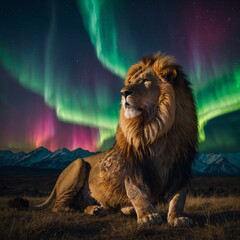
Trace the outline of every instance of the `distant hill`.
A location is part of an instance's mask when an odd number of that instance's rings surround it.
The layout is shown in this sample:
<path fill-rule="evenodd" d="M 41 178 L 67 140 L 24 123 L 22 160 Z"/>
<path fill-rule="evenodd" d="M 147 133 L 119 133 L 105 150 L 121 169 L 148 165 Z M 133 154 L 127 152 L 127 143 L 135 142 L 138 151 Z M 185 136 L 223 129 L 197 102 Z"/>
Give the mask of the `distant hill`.
<path fill-rule="evenodd" d="M 14 153 L 8 150 L 4 150 L 0 151 L 0 167 L 8 166 L 21 167 L 26 167 L 47 169 L 51 169 L 62 170 L 77 158 L 84 158 L 96 154 L 83 149 L 79 148 L 73 151 L 71 151 L 65 148 L 60 149 L 54 152 L 52 152 L 47 149 L 43 147 L 40 147 L 31 152 L 27 153 L 22 152 Z M 192 169 L 193 175 L 204 176 L 204 175 L 211 176 L 240 176 L 240 153 L 217 154 L 213 153 L 199 153 L 196 158 L 195 163 Z M 25 171 L 27 170 L 19 170 L 20 171 Z M 0 175 L 2 171 L 4 171 L 0 170 Z M 5 171 L 10 171 L 9 169 L 7 170 Z"/>

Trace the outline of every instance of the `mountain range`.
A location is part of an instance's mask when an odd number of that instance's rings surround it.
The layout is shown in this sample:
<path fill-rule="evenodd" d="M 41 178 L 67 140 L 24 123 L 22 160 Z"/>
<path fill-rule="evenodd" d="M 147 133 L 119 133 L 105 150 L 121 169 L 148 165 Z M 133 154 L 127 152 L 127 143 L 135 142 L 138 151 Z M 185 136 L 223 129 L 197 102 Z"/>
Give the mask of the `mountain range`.
<path fill-rule="evenodd" d="M 86 150 L 79 148 L 73 151 L 71 151 L 65 148 L 60 149 L 56 151 L 52 152 L 47 149 L 43 147 L 40 147 L 28 153 L 22 152 L 14 153 L 8 150 L 0 150 L 0 167 L 7 166 L 20 166 L 24 167 L 45 168 L 62 170 L 77 158 L 84 158 L 95 154 L 97 153 L 90 152 Z"/>
<path fill-rule="evenodd" d="M 0 167 L 8 167 L 12 166 L 17 167 L 27 167 L 43 169 L 50 169 L 63 170 L 67 166 L 73 161 L 78 158 L 82 158 L 97 154 L 83 149 L 79 148 L 73 151 L 63 148 L 56 151 L 52 152 L 42 146 L 28 153 L 22 152 L 14 153 L 8 150 L 0 150 Z M 213 153 L 199 153 L 196 158 L 192 168 L 193 175 L 222 176 L 240 176 L 240 153 L 221 153 L 217 154 Z"/>

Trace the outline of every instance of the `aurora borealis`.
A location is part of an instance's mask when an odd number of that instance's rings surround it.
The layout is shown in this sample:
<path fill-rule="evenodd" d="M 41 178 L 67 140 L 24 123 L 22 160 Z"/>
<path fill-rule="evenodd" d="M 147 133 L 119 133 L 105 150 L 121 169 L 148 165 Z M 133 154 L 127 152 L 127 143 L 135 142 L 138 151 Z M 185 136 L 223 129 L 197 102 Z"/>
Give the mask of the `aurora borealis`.
<path fill-rule="evenodd" d="M 117 127 L 120 104 L 120 90 L 123 85 L 124 76 L 129 66 L 145 55 L 159 50 L 173 55 L 184 68 L 192 84 L 198 108 L 200 141 L 200 151 L 213 151 L 217 152 L 240 151 L 240 22 L 238 17 L 240 9 L 238 1 L 199 1 L 123 0 L 78 0 L 74 1 L 54 0 L 30 1 L 3 0 L 0 5 L 0 149 L 11 149 L 15 151 L 30 150 L 40 146 L 53 150 L 64 147 L 72 150 L 79 147 L 93 151 L 99 150 L 106 140 L 113 138 Z"/>

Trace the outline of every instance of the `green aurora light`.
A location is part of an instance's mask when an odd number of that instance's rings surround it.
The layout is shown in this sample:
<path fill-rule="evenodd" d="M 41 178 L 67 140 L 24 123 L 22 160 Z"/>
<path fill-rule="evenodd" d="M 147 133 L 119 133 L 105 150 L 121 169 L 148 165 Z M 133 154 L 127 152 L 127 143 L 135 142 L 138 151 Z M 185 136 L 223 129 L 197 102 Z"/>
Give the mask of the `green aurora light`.
<path fill-rule="evenodd" d="M 121 1 L 97 0 L 77 0 L 78 4 L 81 16 L 82 16 L 85 27 L 89 34 L 91 41 L 95 48 L 97 56 L 101 63 L 115 74 L 124 79 L 126 72 L 133 62 L 134 58 L 130 58 L 131 54 L 128 53 L 128 59 L 122 52 L 118 43 L 118 29 L 116 25 L 116 21 L 115 16 L 118 8 Z"/>
<path fill-rule="evenodd" d="M 196 96 L 198 112 L 199 126 L 199 136 L 201 141 L 205 141 L 205 136 L 204 127 L 210 120 L 222 115 L 239 110 L 240 110 L 240 68 L 233 69 L 229 68 L 225 73 L 224 71 L 216 76 L 215 79 L 210 79 L 208 84 L 200 90 L 196 92 Z"/>

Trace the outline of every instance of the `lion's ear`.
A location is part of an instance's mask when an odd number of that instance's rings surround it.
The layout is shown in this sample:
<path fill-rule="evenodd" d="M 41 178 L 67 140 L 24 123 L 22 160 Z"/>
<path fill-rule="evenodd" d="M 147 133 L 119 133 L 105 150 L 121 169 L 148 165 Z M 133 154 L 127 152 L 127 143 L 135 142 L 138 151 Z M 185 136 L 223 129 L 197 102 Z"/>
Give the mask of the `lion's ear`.
<path fill-rule="evenodd" d="M 160 73 L 161 77 L 165 79 L 166 81 L 171 82 L 176 78 L 177 74 L 176 68 L 175 70 L 173 67 L 167 67 L 163 69 L 160 71 Z"/>

